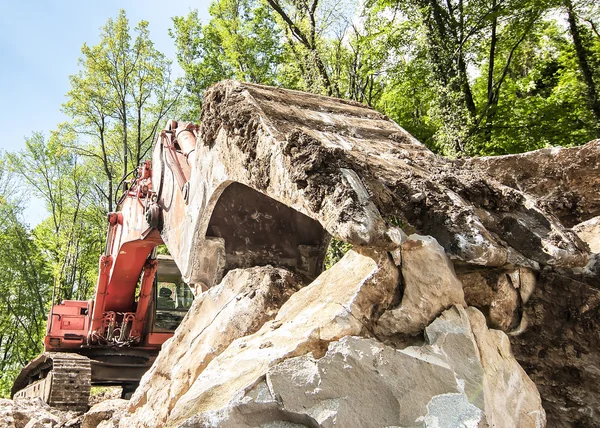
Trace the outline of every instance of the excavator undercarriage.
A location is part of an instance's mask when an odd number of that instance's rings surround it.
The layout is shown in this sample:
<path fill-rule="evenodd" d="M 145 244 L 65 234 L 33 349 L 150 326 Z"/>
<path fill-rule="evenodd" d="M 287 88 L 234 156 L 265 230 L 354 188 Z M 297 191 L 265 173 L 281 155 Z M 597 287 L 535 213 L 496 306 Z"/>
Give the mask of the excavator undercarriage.
<path fill-rule="evenodd" d="M 13 397 L 39 397 L 52 406 L 66 410 L 83 411 L 87 409 L 91 386 L 122 386 L 122 397 L 126 397 L 134 391 L 143 375 L 151 366 L 159 351 L 147 352 L 131 349 L 83 349 L 76 353 L 54 352 L 45 352 L 32 361 L 23 369 L 13 385 Z"/>
<path fill-rule="evenodd" d="M 45 352 L 29 363 L 22 371 L 13 385 L 13 397 L 17 398 L 30 397 L 39 397 L 52 406 L 66 410 L 83 411 L 87 409 L 91 385 L 92 372 L 90 359 L 84 356 L 73 353 L 61 353 Z"/>

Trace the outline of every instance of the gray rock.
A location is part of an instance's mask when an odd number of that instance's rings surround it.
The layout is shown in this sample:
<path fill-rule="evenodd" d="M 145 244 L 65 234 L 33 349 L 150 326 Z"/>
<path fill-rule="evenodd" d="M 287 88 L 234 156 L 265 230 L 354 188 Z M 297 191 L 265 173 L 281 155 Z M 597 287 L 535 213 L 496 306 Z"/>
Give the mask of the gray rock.
<path fill-rule="evenodd" d="M 182 322 L 172 341 L 158 359 L 136 392 L 126 415 L 121 420 L 120 427 L 151 426 L 243 426 L 230 412 L 237 413 L 238 406 L 254 404 L 258 400 L 261 407 L 270 405 L 270 397 L 258 394 L 256 400 L 246 397 L 246 392 L 261 382 L 270 366 L 289 358 L 310 352 L 319 356 L 325 353 L 328 343 L 349 335 L 366 334 L 372 326 L 372 318 L 378 308 L 385 309 L 392 301 L 398 280 L 398 270 L 388 253 L 356 249 L 350 251 L 333 267 L 322 274 L 312 283 L 293 294 L 281 307 L 273 320 L 267 322 L 254 333 L 245 330 L 235 330 L 233 334 L 224 335 L 222 330 L 236 323 L 236 314 L 248 312 L 257 316 L 257 308 L 249 309 L 234 298 L 222 318 L 215 317 L 215 312 L 203 312 L 201 317 L 195 317 L 193 313 Z M 296 421 L 288 415 L 282 420 L 275 407 L 259 412 L 255 419 L 249 420 L 249 426 L 281 421 L 305 424 L 309 423 L 305 415 Z M 225 278 L 227 286 L 211 292 L 217 307 L 221 307 L 221 294 L 233 293 L 230 288 L 241 287 L 237 282 L 247 283 L 241 278 L 231 283 Z M 198 351 L 213 346 L 215 338 L 227 343 L 222 351 L 213 354 L 210 363 L 203 364 L 204 353 Z M 187 339 L 189 329 L 206 332 Z M 243 336 L 233 340 L 235 335 L 243 332 Z M 204 299 L 210 305 L 213 299 Z"/>
<path fill-rule="evenodd" d="M 5 428 L 47 428 L 60 426 L 77 417 L 77 413 L 62 411 L 50 407 L 41 398 L 21 398 L 16 400 L 0 399 L 0 427 Z"/>
<path fill-rule="evenodd" d="M 224 409 L 201 412 L 188 420 L 181 426 L 228 427 L 273 427 L 296 426 L 319 427 L 459 427 L 541 427 L 545 425 L 545 414 L 536 388 L 511 355 L 506 334 L 486 328 L 484 318 L 476 309 L 456 307 L 446 311 L 426 329 L 427 344 L 397 350 L 374 339 L 350 336 L 331 342 L 324 356 L 318 358 L 311 354 L 287 359 L 269 368 L 265 377 L 245 392 L 241 391 Z"/>
<path fill-rule="evenodd" d="M 600 215 L 600 167 L 600 140 L 594 140 L 585 145 L 567 148 L 559 147 L 547 148 L 520 154 L 501 156 L 473 158 L 457 162 L 463 166 L 478 170 L 490 176 L 507 186 L 524 192 L 536 198 L 540 206 L 559 218 L 564 225 L 570 227 Z"/>

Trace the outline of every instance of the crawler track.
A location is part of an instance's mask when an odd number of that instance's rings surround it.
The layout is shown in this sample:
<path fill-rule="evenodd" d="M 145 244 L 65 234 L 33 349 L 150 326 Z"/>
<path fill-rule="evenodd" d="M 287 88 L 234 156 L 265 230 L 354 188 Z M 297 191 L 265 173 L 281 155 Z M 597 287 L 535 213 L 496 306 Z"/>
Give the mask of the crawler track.
<path fill-rule="evenodd" d="M 83 411 L 87 410 L 91 384 L 91 366 L 89 358 L 73 353 L 51 353 L 45 352 L 24 368 L 14 384 L 12 393 L 13 397 L 40 397 L 50 405 L 64 410 Z"/>

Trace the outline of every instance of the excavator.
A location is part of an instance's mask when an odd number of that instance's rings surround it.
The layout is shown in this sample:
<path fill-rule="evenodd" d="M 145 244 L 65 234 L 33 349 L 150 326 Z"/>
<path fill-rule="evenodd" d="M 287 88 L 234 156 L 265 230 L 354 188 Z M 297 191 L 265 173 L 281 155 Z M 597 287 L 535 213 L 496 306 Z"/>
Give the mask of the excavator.
<path fill-rule="evenodd" d="M 170 120 L 157 137 L 150 160 L 142 161 L 127 184 L 117 204 L 117 210 L 107 214 L 107 234 L 105 252 L 99 256 L 99 273 L 93 298 L 84 301 L 64 300 L 52 306 L 48 317 L 43 353 L 24 367 L 13 383 L 12 397 L 39 397 L 52 406 L 66 410 L 87 411 L 91 386 L 121 386 L 123 399 L 129 397 L 136 389 L 143 375 L 152 365 L 162 346 L 173 334 L 187 313 L 196 295 L 219 283 L 229 270 L 268 264 L 284 267 L 310 282 L 323 270 L 325 255 L 330 236 L 318 221 L 283 203 L 239 179 L 228 178 L 219 168 L 210 165 L 209 144 L 198 144 L 201 128 L 199 124 Z M 164 244 L 172 256 L 158 255 L 157 248 Z M 214 173 L 215 183 L 205 178 L 207 171 Z M 254 85 L 259 91 L 267 88 Z M 238 85 L 234 81 L 224 85 Z"/>
<path fill-rule="evenodd" d="M 190 307 L 194 297 L 192 289 L 183 282 L 178 268 L 171 257 L 157 254 L 157 247 L 164 243 L 159 231 L 162 222 L 158 205 L 162 190 L 154 188 L 151 161 L 144 161 L 136 170 L 117 206 L 118 211 L 107 214 L 108 228 L 105 251 L 99 258 L 99 273 L 94 296 L 87 301 L 65 300 L 52 306 L 48 318 L 43 353 L 27 365 L 16 378 L 12 390 L 12 397 L 40 397 L 50 405 L 67 410 L 83 411 L 87 409 L 91 386 L 121 386 L 124 398 L 134 391 L 143 375 L 152 364 L 164 342 L 171 337 Z M 176 137 L 177 131 L 184 134 L 179 139 L 188 149 L 195 144 L 194 127 L 187 123 L 177 128 L 177 122 L 170 120 L 158 144 L 167 144 L 161 150 L 180 151 Z M 164 156 L 170 167 L 184 174 L 177 155 Z"/>
<path fill-rule="evenodd" d="M 353 136 L 362 130 L 370 136 L 369 145 L 378 134 L 402 131 L 395 123 L 382 120 L 370 109 L 328 98 L 233 81 L 223 81 L 207 91 L 200 124 L 170 120 L 158 134 L 150 160 L 143 161 L 127 183 L 114 212 L 108 213 L 106 246 L 99 258 L 99 273 L 94 295 L 87 301 L 64 300 L 52 305 L 48 318 L 43 353 L 24 367 L 13 384 L 12 397 L 40 397 L 51 406 L 68 410 L 86 411 L 91 386 L 121 386 L 125 398 L 133 392 L 158 355 L 162 345 L 171 337 L 191 306 L 195 296 L 218 284 L 230 270 L 269 264 L 287 269 L 307 285 L 323 271 L 327 249 L 332 235 L 323 225 L 343 223 L 334 233 L 362 245 L 366 239 L 392 239 L 378 234 L 383 222 L 370 203 L 363 201 L 366 192 L 353 172 L 343 166 L 340 170 L 341 185 L 330 187 L 324 177 L 332 170 L 327 161 L 329 152 L 342 144 L 338 138 L 330 143 L 334 148 L 316 146 L 309 134 L 323 121 L 326 130 L 352 128 Z M 363 223 L 344 220 L 343 211 L 349 203 Z M 158 254 L 157 247 L 166 245 L 171 257 Z M 320 133 L 321 139 L 334 134 Z M 315 193 L 313 198 L 297 199 Z M 288 134 L 284 142 L 276 140 Z M 221 113 L 221 106 L 231 109 Z"/>

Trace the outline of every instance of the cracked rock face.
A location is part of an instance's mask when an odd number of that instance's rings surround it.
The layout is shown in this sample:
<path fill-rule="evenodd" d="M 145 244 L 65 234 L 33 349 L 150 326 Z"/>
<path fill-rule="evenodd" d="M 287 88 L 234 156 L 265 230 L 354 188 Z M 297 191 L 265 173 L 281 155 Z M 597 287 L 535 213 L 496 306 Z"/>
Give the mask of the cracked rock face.
<path fill-rule="evenodd" d="M 444 310 L 454 305 L 465 305 L 462 282 L 456 277 L 453 266 L 442 247 L 431 237 L 416 235 L 412 235 L 401 245 L 402 300 L 400 305 L 396 308 L 386 311 L 377 322 L 376 331 L 379 335 L 390 336 L 401 334 L 415 335 L 421 333 L 425 327 Z"/>
<path fill-rule="evenodd" d="M 281 410 L 294 414 L 304 414 L 314 421 L 312 426 L 431 427 L 483 426 L 498 427 L 536 427 L 545 425 L 545 417 L 535 386 L 510 354 L 508 339 L 503 333 L 488 330 L 482 315 L 474 308 L 455 307 L 446 311 L 425 329 L 426 343 L 421 346 L 410 346 L 400 351 L 373 339 L 350 337 L 331 343 L 324 357 L 317 359 L 310 355 L 289 359 L 271 368 L 266 374 L 266 382 L 270 394 Z"/>
<path fill-rule="evenodd" d="M 183 426 L 222 427 L 386 427 L 398 426 L 409 427 L 538 427 L 545 425 L 545 415 L 535 386 L 511 355 L 507 337 L 502 332 L 487 329 L 484 317 L 474 308 L 455 307 L 446 311 L 426 328 L 426 344 L 398 350 L 371 338 L 348 336 L 330 342 L 322 355 L 314 351 L 300 356 L 288 358 L 264 368 L 261 375 L 245 388 L 241 388 L 218 408 L 205 408 L 199 398 L 193 413 L 176 425 Z"/>
<path fill-rule="evenodd" d="M 505 333 L 487 329 L 484 316 L 474 308 L 452 307 L 426 324 L 424 344 L 397 349 L 372 337 L 378 317 L 393 304 L 400 282 L 400 271 L 388 252 L 358 249 L 346 254 L 342 260 L 281 304 L 275 317 L 261 319 L 262 326 L 254 333 L 227 334 L 229 341 L 224 346 L 214 345 L 209 363 L 200 363 L 206 353 L 202 351 L 215 337 L 206 331 L 222 331 L 224 321 L 234 319 L 236 311 L 247 313 L 243 304 L 230 304 L 228 315 L 222 320 L 217 319 L 227 310 L 232 290 L 247 285 L 247 270 L 232 271 L 220 285 L 199 296 L 200 305 L 214 302 L 214 308 L 205 308 L 209 324 L 203 324 L 201 316 L 193 312 L 186 318 L 137 391 L 120 426 L 280 427 L 303 427 L 352 426 L 377 427 L 403 426 L 426 427 L 455 426 L 536 427 L 545 425 L 545 414 L 535 386 L 513 358 Z M 413 242 L 425 243 L 425 251 L 436 261 L 431 263 L 450 267 L 435 242 L 423 237 L 412 237 Z M 411 256 L 402 256 L 404 265 L 422 266 Z M 203 333 L 190 335 L 190 329 Z"/>
<path fill-rule="evenodd" d="M 187 280 L 203 289 L 190 313 L 143 380 L 120 422 L 121 427 L 185 426 L 222 427 L 412 426 L 544 427 L 547 414 L 550 427 L 598 426 L 600 370 L 599 312 L 600 255 L 594 254 L 598 237 L 600 140 L 570 149 L 552 148 L 525 154 L 488 158 L 452 160 L 435 155 L 388 118 L 360 104 L 265 86 L 224 81 L 206 91 L 197 148 L 189 158 L 190 175 L 189 200 L 185 204 L 179 191 L 162 196 L 168 202 L 162 239 L 183 244 L 170 250 Z M 329 234 L 355 247 L 335 265 L 320 273 Z M 256 268 L 257 264 L 280 266 Z"/>
<path fill-rule="evenodd" d="M 600 140 L 596 140 L 580 147 L 565 148 L 553 147 L 520 154 L 492 157 L 472 158 L 464 161 L 464 166 L 480 170 L 507 186 L 520 190 L 537 198 L 539 205 L 558 217 L 567 228 L 600 215 L 600 199 L 598 195 L 600 191 Z"/>
<path fill-rule="evenodd" d="M 213 223 L 212 210 L 232 183 L 239 189 L 253 189 L 245 204 L 265 196 L 295 210 L 316 222 L 329 234 L 353 245 L 394 251 L 401 242 L 396 224 L 401 224 L 405 231 L 434 237 L 452 260 L 478 266 L 501 267 L 508 264 L 536 269 L 550 265 L 565 268 L 582 267 L 587 263 L 589 252 L 584 243 L 552 214 L 561 211 L 540 195 L 546 190 L 566 195 L 566 189 L 576 178 L 582 187 L 574 198 L 581 212 L 597 212 L 598 177 L 597 162 L 600 146 L 597 142 L 580 148 L 537 153 L 547 168 L 537 171 L 548 176 L 559 168 L 551 162 L 553 156 L 577 161 L 576 167 L 568 169 L 570 175 L 561 181 L 520 180 L 512 181 L 495 173 L 520 168 L 521 158 L 509 157 L 486 161 L 454 161 L 434 154 L 398 125 L 381 114 L 360 104 L 312 94 L 225 80 L 206 90 L 196 149 L 188 160 L 190 169 L 189 202 L 184 204 L 179 187 L 166 185 L 163 198 L 165 225 L 162 235 L 166 243 L 175 242 L 172 254 L 187 281 L 211 286 L 219 282 L 219 261 L 206 262 L 220 250 L 210 238 L 221 237 L 231 243 L 233 239 L 221 225 Z M 261 247 L 267 257 L 278 258 L 268 247 Z M 309 244 L 320 248 L 322 241 L 316 236 Z M 155 151 L 154 168 L 161 164 Z M 250 262 L 234 267 L 251 267 Z M 223 262 L 232 260 L 228 253 Z"/>
<path fill-rule="evenodd" d="M 173 340 L 142 381 L 131 402 L 128 413 L 120 426 L 152 426 L 158 415 L 165 425 L 194 424 L 200 416 L 216 420 L 242 392 L 258 383 L 270 366 L 288 358 L 309 353 L 322 354 L 326 351 L 328 343 L 348 335 L 360 335 L 369 329 L 372 315 L 390 303 L 398 281 L 398 270 L 386 252 L 360 254 L 352 250 L 335 266 L 324 273 L 311 284 L 293 294 L 281 307 L 273 321 L 263 318 L 255 333 L 248 331 L 237 336 L 224 335 L 232 342 L 220 349 L 212 344 L 210 336 L 199 336 L 191 344 L 189 358 L 169 358 L 169 348 L 178 353 L 187 352 L 172 344 L 189 334 L 186 322 L 195 323 L 193 314 L 187 317 L 179 328 Z M 194 349 L 213 348 L 213 359 L 203 366 L 191 361 L 202 359 L 202 355 L 194 356 Z M 165 407 L 166 396 L 157 401 L 148 396 L 142 399 L 142 392 L 166 395 L 169 389 L 178 392 L 175 400 Z M 236 302 L 232 307 L 230 322 L 235 322 L 236 314 L 243 306 Z M 174 370 L 184 372 L 187 376 L 166 376 Z M 224 336 L 212 323 L 207 327 Z M 231 293 L 224 286 L 219 292 Z M 213 298 L 218 298 L 218 291 Z"/>
<path fill-rule="evenodd" d="M 216 418 L 236 399 L 240 392 L 252 387 L 264 376 L 268 367 L 287 358 L 311 352 L 318 354 L 324 352 L 329 342 L 345 336 L 362 334 L 368 327 L 371 315 L 378 307 L 385 307 L 391 299 L 398 279 L 397 270 L 386 253 L 364 255 L 351 251 L 334 267 L 325 272 L 310 285 L 297 292 L 282 306 L 274 320 L 263 325 L 259 331 L 235 341 L 212 361 L 196 379 L 190 389 L 179 399 L 169 416 L 167 423 L 182 424 L 190 419 L 196 421 L 199 413 Z"/>
<path fill-rule="evenodd" d="M 597 327 L 600 323 L 600 293 L 597 286 L 591 285 L 553 273 L 543 272 L 538 280 L 537 285 L 524 311 L 528 321 L 528 327 L 522 334 L 511 337 L 512 349 L 517 359 L 538 387 L 548 416 L 549 426 L 564 427 L 599 427 L 600 423 L 597 416 L 600 412 L 600 332 Z"/>

